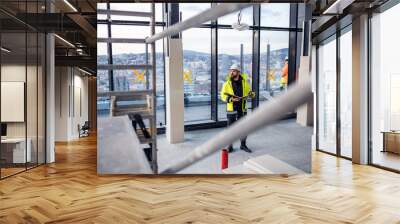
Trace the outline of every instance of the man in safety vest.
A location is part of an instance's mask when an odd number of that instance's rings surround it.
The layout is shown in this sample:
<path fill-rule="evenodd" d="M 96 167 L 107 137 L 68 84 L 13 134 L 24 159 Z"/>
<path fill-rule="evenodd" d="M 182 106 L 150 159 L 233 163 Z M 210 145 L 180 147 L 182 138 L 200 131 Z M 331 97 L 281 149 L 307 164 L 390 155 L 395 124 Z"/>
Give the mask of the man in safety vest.
<path fill-rule="evenodd" d="M 286 57 L 285 60 L 284 67 L 282 69 L 280 84 L 280 89 L 281 91 L 286 90 L 288 82 L 288 57 Z"/>
<path fill-rule="evenodd" d="M 246 115 L 247 111 L 246 104 L 247 98 L 255 98 L 255 93 L 251 91 L 250 86 L 246 79 L 248 75 L 240 73 L 240 67 L 234 63 L 230 68 L 228 76 L 226 81 L 223 86 L 221 91 L 220 96 L 223 101 L 227 103 L 227 114 L 228 126 L 232 125 L 235 122 L 241 118 Z M 251 153 L 252 151 L 247 147 L 246 142 L 246 137 L 241 140 L 241 144 L 240 149 L 246 152 Z M 228 148 L 229 152 L 233 152 L 233 148 L 232 143 Z"/>

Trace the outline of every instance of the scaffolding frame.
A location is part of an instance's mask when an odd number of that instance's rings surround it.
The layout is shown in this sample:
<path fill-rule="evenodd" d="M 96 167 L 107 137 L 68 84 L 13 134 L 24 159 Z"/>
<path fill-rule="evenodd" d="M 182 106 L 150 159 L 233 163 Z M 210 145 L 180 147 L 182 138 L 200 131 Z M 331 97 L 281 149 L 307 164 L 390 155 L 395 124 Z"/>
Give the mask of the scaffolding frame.
<path fill-rule="evenodd" d="M 144 39 L 130 38 L 112 38 L 109 34 L 109 38 L 98 38 L 98 42 L 101 42 L 109 44 L 116 43 L 126 43 L 145 44 L 145 63 L 141 64 L 117 65 L 109 61 L 109 64 L 98 64 L 98 70 L 107 70 L 111 72 L 115 70 L 141 69 L 145 71 L 146 84 L 146 90 L 122 91 L 114 91 L 114 80 L 110 80 L 110 91 L 106 92 L 99 92 L 97 97 L 110 97 L 110 116 L 120 116 L 127 115 L 132 119 L 131 115 L 136 114 L 141 114 L 143 118 L 149 120 L 150 124 L 150 131 L 151 139 L 141 139 L 139 135 L 139 140 L 143 143 L 151 144 L 151 167 L 154 174 L 158 174 L 157 151 L 157 141 L 156 110 L 157 106 L 156 91 L 156 42 L 148 43 Z M 98 10 L 98 14 L 105 14 L 110 21 L 112 15 L 135 16 L 146 17 L 150 18 L 150 35 L 155 36 L 155 3 L 151 3 L 151 12 L 122 11 L 118 10 L 112 10 L 108 7 L 107 9 Z M 142 100 L 145 99 L 150 110 L 143 110 L 143 105 L 137 106 L 130 106 L 122 108 L 118 108 L 118 100 L 134 100 L 136 99 Z M 149 88 L 150 74 L 151 74 L 152 89 Z M 112 53 L 110 50 L 109 52 L 112 58 Z"/>

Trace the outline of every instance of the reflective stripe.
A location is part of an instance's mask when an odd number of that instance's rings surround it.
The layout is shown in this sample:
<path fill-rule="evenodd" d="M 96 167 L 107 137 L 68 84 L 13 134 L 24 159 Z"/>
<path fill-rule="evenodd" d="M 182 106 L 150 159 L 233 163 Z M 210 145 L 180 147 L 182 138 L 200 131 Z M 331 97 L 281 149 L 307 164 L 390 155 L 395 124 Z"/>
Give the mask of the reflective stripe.
<path fill-rule="evenodd" d="M 237 111 L 227 111 L 227 114 L 237 114 Z"/>

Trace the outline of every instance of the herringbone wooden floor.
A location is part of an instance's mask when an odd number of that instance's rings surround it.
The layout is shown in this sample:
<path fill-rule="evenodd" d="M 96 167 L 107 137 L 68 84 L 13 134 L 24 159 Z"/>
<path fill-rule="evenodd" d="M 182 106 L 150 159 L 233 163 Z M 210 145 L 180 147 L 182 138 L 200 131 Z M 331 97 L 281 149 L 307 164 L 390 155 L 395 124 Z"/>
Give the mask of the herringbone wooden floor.
<path fill-rule="evenodd" d="M 317 152 L 313 153 L 313 174 L 288 177 L 275 176 L 271 177 L 242 176 L 222 177 L 199 176 L 173 177 L 117 176 L 96 176 L 96 142 L 94 136 L 80 141 L 57 145 L 57 160 L 55 164 L 40 167 L 10 178 L 0 181 L 0 223 L 179 223 L 375 223 L 400 223 L 400 175 L 371 167 L 352 165 L 350 162 Z"/>

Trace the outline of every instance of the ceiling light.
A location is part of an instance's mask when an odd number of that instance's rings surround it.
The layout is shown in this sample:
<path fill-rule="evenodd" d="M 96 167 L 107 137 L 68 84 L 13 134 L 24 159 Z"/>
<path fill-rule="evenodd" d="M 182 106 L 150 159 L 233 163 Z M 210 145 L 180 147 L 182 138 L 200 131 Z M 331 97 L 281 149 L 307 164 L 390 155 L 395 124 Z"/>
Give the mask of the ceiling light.
<path fill-rule="evenodd" d="M 78 12 L 78 11 L 68 0 L 64 0 L 64 1 L 74 12 Z"/>
<path fill-rule="evenodd" d="M 234 23 L 232 26 L 233 29 L 240 31 L 247 30 L 249 29 L 249 25 L 248 25 L 244 23 Z"/>
<path fill-rule="evenodd" d="M 73 48 L 75 48 L 75 44 L 74 46 L 73 44 L 62 37 L 56 34 L 53 35 L 58 38 L 58 39 L 62 41 L 66 44 L 72 47 Z"/>
<path fill-rule="evenodd" d="M 12 51 L 6 48 L 2 47 L 0 48 L 2 52 L 3 51 L 7 53 L 10 53 Z"/>
<path fill-rule="evenodd" d="M 238 14 L 238 19 L 237 23 L 233 23 L 231 27 L 236 30 L 240 31 L 247 30 L 249 29 L 249 25 L 245 23 L 241 23 L 241 19 L 242 15 L 240 10 Z"/>

